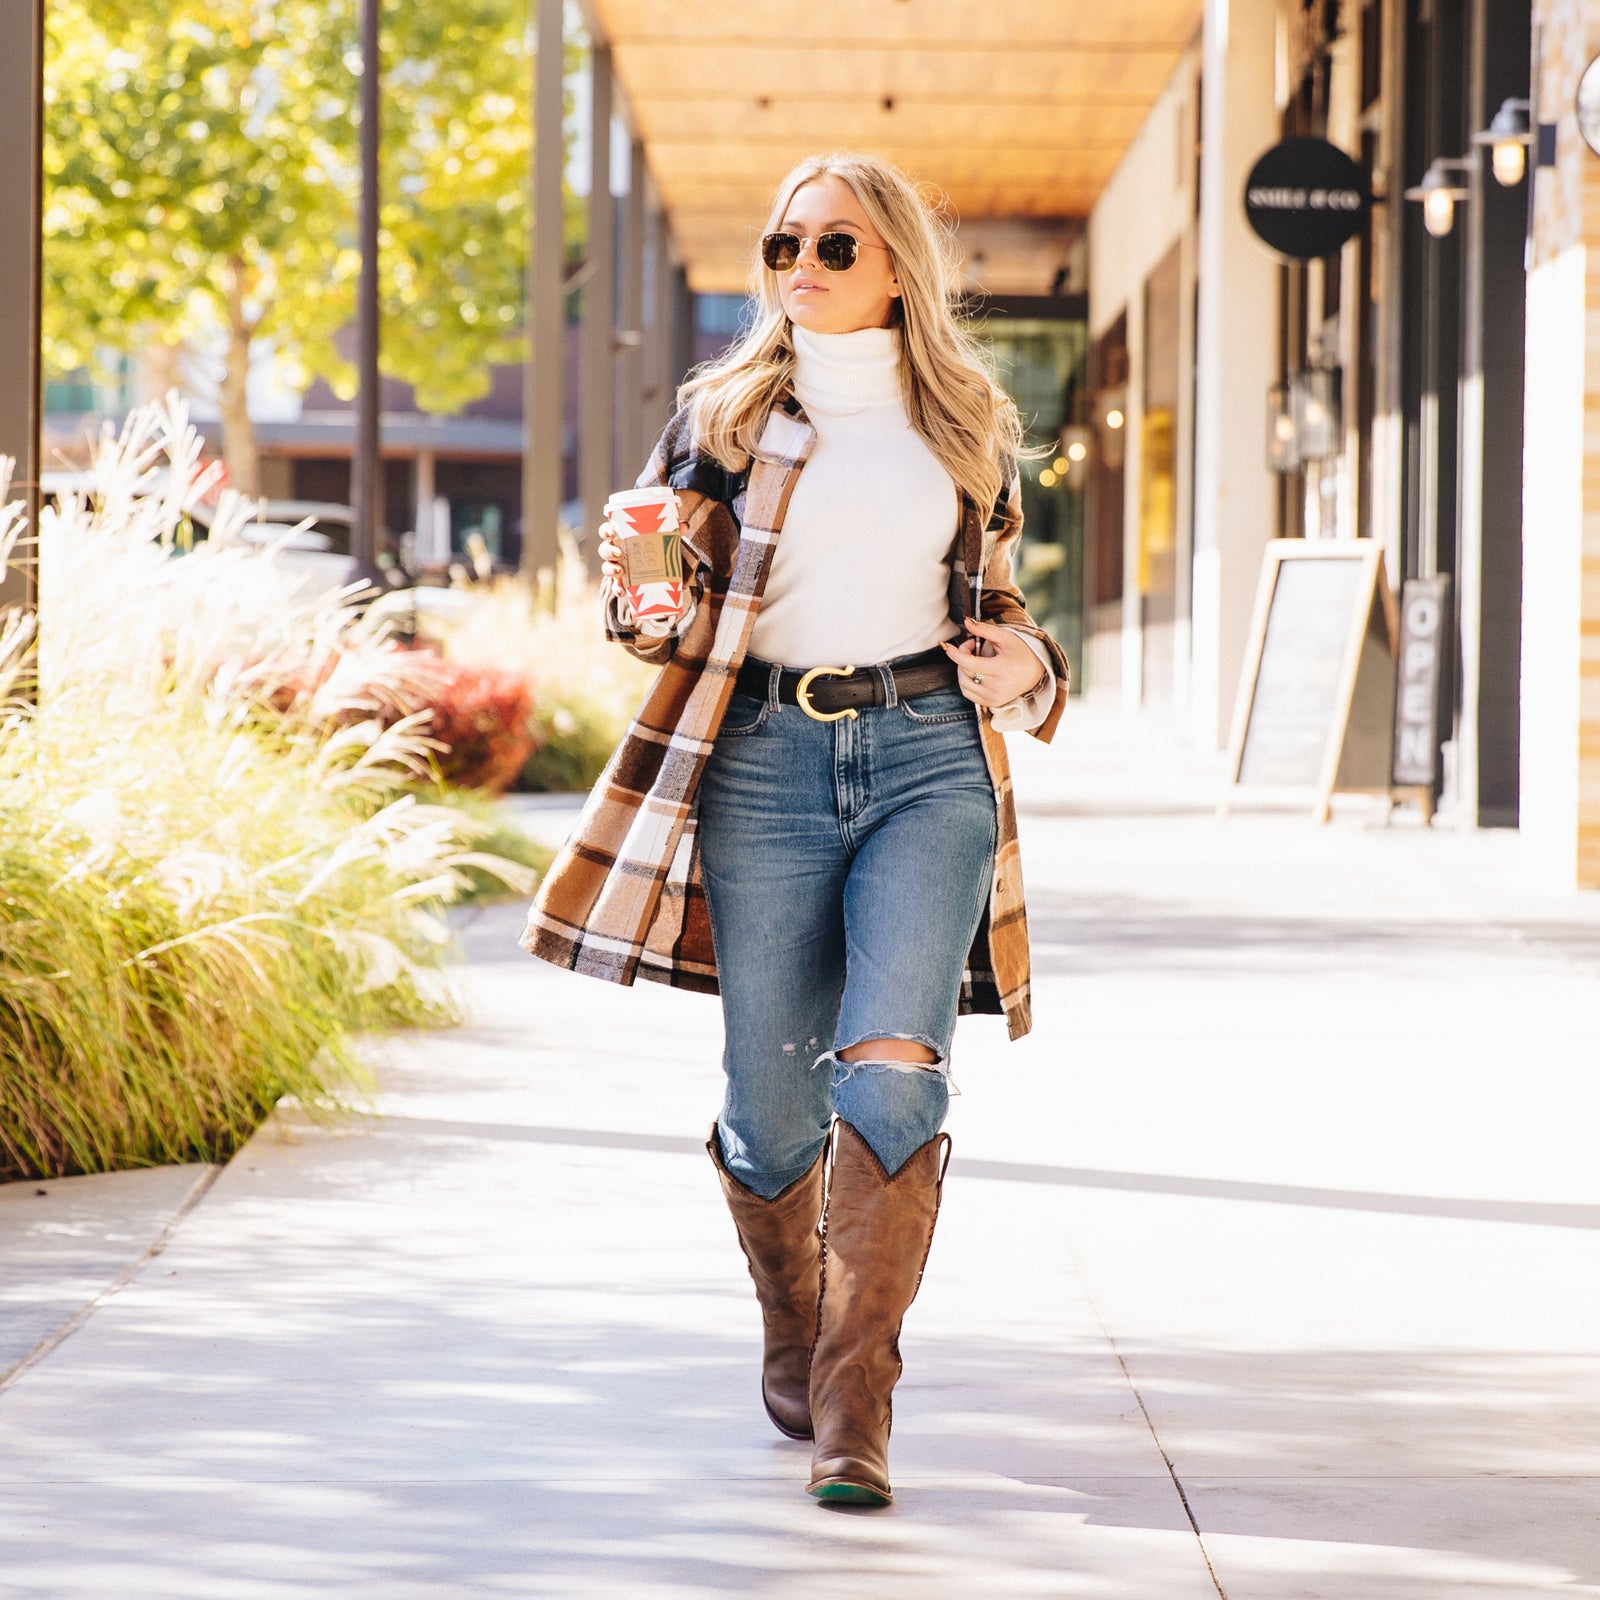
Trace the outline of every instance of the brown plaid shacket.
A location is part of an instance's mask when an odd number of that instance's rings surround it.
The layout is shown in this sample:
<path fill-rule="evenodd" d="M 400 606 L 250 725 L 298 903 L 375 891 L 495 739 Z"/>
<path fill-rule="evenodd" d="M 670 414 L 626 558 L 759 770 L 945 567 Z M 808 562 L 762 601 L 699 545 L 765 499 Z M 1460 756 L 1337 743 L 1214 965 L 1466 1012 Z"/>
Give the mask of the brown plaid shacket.
<path fill-rule="evenodd" d="M 521 943 L 532 954 L 561 967 L 627 985 L 639 977 L 713 994 L 718 980 L 696 842 L 696 792 L 747 647 L 793 487 L 816 439 L 797 400 L 774 408 L 749 468 L 735 475 L 695 450 L 684 411 L 672 420 L 638 481 L 640 487 L 668 484 L 679 494 L 684 520 L 683 543 L 693 560 L 697 611 L 681 638 L 642 639 L 608 615 L 607 634 L 662 671 L 590 796 L 576 828 L 550 868 L 532 907 Z M 976 935 L 962 980 L 960 1012 L 1004 1013 L 1012 1039 L 1031 1026 L 1028 940 L 1011 782 L 1003 735 L 983 715 L 980 731 L 998 805 L 996 857 L 989 906 Z M 1049 741 L 1065 705 L 1069 669 L 1060 647 L 1032 622 L 1012 578 L 1012 560 L 1021 532 L 1020 490 L 1014 477 L 985 523 L 972 499 L 963 495 L 959 533 L 950 552 L 950 616 L 961 622 L 977 589 L 983 618 L 1017 628 L 1045 644 L 1056 666 L 1055 705 L 1034 736 Z"/>

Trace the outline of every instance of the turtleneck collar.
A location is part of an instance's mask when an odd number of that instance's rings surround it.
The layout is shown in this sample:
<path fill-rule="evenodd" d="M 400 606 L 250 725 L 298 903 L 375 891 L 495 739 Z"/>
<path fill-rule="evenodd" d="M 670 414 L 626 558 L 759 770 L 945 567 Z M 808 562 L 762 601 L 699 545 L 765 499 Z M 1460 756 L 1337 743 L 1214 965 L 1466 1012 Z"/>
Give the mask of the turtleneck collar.
<path fill-rule="evenodd" d="M 795 392 L 804 407 L 825 413 L 841 413 L 902 401 L 899 367 L 901 337 L 897 328 L 868 328 L 840 334 L 819 334 L 791 324 L 796 357 Z"/>

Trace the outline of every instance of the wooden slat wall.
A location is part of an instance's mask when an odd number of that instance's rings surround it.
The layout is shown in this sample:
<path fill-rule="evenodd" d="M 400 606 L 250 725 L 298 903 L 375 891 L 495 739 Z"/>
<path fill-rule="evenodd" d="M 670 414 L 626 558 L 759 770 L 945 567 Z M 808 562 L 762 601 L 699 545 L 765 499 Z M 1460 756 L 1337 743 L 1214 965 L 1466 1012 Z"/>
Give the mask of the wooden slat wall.
<path fill-rule="evenodd" d="M 1202 0 L 816 0 L 804 6 L 760 0 L 593 0 L 593 10 L 613 48 L 614 64 L 695 288 L 711 292 L 745 287 L 751 251 L 776 184 L 790 167 L 809 154 L 847 148 L 879 154 L 943 192 L 959 218 L 1079 218 L 1086 214 L 1199 25 Z"/>

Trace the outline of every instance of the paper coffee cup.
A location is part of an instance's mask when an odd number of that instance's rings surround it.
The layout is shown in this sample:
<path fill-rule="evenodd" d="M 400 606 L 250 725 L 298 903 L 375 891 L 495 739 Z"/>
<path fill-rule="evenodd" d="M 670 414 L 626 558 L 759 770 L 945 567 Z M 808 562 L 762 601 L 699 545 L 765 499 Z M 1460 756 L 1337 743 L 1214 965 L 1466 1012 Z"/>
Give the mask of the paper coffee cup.
<path fill-rule="evenodd" d="M 603 510 L 607 521 L 621 548 L 624 569 L 623 588 L 635 618 L 679 615 L 683 606 L 683 575 L 677 499 L 670 488 L 624 490 L 610 496 Z"/>

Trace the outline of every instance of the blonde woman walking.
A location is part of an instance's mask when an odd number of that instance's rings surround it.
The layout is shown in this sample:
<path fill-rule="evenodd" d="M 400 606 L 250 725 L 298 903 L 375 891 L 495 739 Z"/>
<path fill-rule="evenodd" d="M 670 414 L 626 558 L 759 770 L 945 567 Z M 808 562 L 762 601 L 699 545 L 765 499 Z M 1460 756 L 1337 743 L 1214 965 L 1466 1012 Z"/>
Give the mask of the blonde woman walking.
<path fill-rule="evenodd" d="M 781 184 L 754 267 L 758 320 L 726 355 L 693 375 L 639 485 L 669 485 L 679 496 L 689 585 L 677 619 L 636 621 L 619 586 L 619 549 L 602 530 L 608 634 L 663 671 L 539 893 L 522 942 L 544 960 L 624 984 L 642 977 L 722 995 L 727 1093 L 708 1145 L 754 1281 L 765 1322 L 762 1399 L 781 1432 L 815 1442 L 809 1492 L 827 1502 L 888 1504 L 890 1399 L 901 1369 L 897 1338 L 929 1252 L 946 1162 L 950 1045 L 958 1012 L 1004 1012 L 1013 1038 L 1030 1028 L 1027 935 L 1003 730 L 1051 737 L 1068 689 L 1064 654 L 1029 618 L 1011 573 L 1021 520 L 1015 472 L 1021 424 L 952 315 L 957 283 L 945 227 L 902 173 L 872 158 L 844 154 L 802 162 Z"/>

